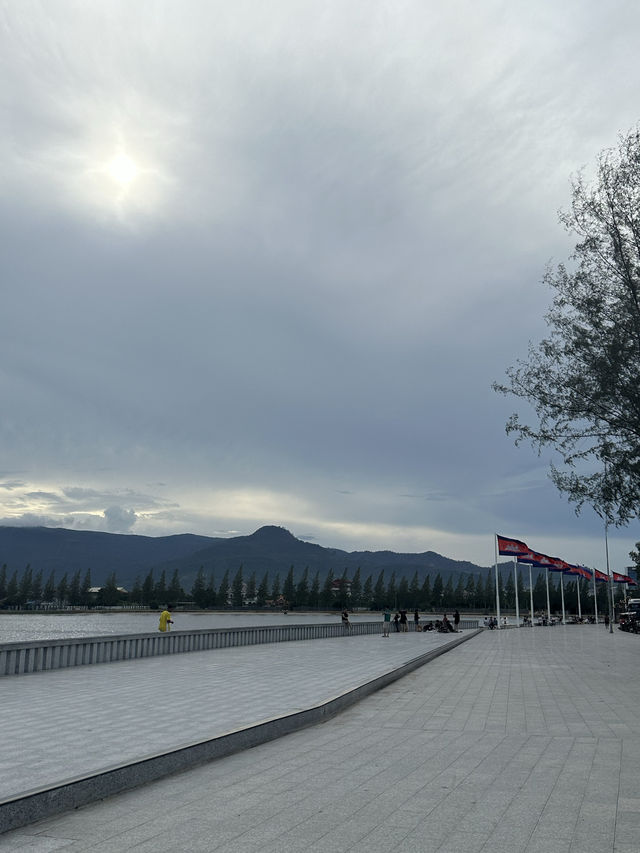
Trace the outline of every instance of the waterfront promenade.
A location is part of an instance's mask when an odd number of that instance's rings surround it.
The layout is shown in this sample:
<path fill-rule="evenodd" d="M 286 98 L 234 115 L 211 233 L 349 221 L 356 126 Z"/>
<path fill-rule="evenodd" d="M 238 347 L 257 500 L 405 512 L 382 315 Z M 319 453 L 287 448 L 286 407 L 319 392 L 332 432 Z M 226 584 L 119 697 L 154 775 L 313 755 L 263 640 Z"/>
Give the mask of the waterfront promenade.
<path fill-rule="evenodd" d="M 484 632 L 358 703 L 330 720 L 115 797 L 0 835 L 0 851 L 154 851 L 162 847 L 186 851 L 226 850 L 235 853 L 284 853 L 288 851 L 374 853 L 396 848 L 444 853 L 609 853 L 636 853 L 640 848 L 640 698 L 638 637 L 597 626 L 560 626 Z M 51 708 L 77 677 L 72 693 L 84 692 L 75 720 L 77 749 L 91 750 L 93 737 L 116 707 L 125 743 L 112 745 L 110 757 L 138 746 L 149 749 L 151 732 L 158 727 L 165 744 L 190 728 L 186 739 L 220 712 L 239 725 L 278 713 L 318 701 L 317 684 L 323 685 L 325 697 L 347 689 L 375 662 L 410 659 L 431 637 L 409 634 L 390 637 L 358 637 L 226 650 L 200 668 L 195 661 L 202 653 L 15 677 L 1 686 L 46 684 L 47 690 L 22 694 L 21 702 L 42 702 Z M 46 763 L 47 739 L 56 735 L 44 712 L 35 739 Z M 141 711 L 128 715 L 136 683 L 148 695 Z M 87 707 L 98 710 L 103 701 L 112 706 L 96 724 L 86 718 Z M 202 679 L 217 685 L 202 706 L 196 701 Z M 109 686 L 97 694 L 91 676 L 109 674 Z M 265 677 L 257 680 L 249 662 L 253 656 Z M 295 690 L 284 689 L 292 671 Z M 3 777 L 10 770 L 3 755 Z"/>
<path fill-rule="evenodd" d="M 200 761 L 242 749 L 324 719 L 387 682 L 443 649 L 473 636 L 473 631 L 456 635 L 400 633 L 383 641 L 379 622 L 376 634 L 342 634 L 342 626 L 330 626 L 341 633 L 332 638 L 238 646 L 8 676 L 0 681 L 2 696 L 2 736 L 0 747 L 0 832 L 67 807 L 79 805 L 194 765 Z"/>

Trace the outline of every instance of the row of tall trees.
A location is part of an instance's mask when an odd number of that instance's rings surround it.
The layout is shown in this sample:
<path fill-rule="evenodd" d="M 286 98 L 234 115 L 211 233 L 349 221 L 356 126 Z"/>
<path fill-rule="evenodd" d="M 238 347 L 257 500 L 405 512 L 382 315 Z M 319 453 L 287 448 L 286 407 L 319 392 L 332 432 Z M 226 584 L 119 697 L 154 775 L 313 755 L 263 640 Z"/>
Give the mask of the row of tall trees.
<path fill-rule="evenodd" d="M 331 569 L 321 581 L 319 571 L 312 576 L 307 568 L 296 582 L 293 565 L 282 580 L 279 572 L 271 577 L 267 571 L 258 581 L 255 571 L 245 577 L 242 565 L 235 573 L 225 572 L 218 585 L 213 573 L 206 574 L 202 566 L 198 572 L 189 593 L 185 593 L 177 570 L 168 582 L 164 570 L 156 580 L 151 569 L 143 579 L 137 578 L 131 590 L 126 591 L 119 587 L 113 572 L 99 591 L 92 591 L 90 571 L 74 573 L 71 577 L 65 572 L 58 581 L 52 571 L 45 580 L 41 571 L 34 573 L 29 566 L 19 575 L 15 570 L 10 576 L 5 565 L 0 570 L 0 606 L 8 607 L 43 606 L 114 606 L 126 602 L 152 607 L 169 602 L 192 601 L 195 606 L 203 609 L 212 608 L 277 605 L 292 608 L 326 609 L 359 608 L 378 610 L 386 607 L 440 611 L 456 608 L 492 611 L 495 606 L 495 574 L 492 568 L 484 575 L 464 574 L 444 580 L 439 572 L 420 581 L 417 572 L 410 578 L 383 571 L 363 578 L 359 567 L 350 578 L 346 570 L 338 577 Z M 517 587 L 520 609 L 527 610 L 530 601 L 527 577 L 519 570 L 515 579 L 512 569 L 503 569 L 499 574 L 501 607 L 515 609 Z M 565 608 L 570 611 L 577 610 L 578 588 L 582 604 L 587 608 L 593 587 L 587 580 L 564 578 Z M 547 593 L 544 573 L 540 573 L 534 583 L 533 598 L 535 610 L 547 608 Z M 549 575 L 549 596 L 551 608 L 555 613 L 561 610 L 562 594 L 559 576 Z M 598 607 L 606 608 L 606 585 L 598 585 Z"/>
<path fill-rule="evenodd" d="M 59 577 L 52 570 L 45 579 L 42 571 L 34 572 L 29 565 L 20 575 L 16 570 L 9 574 L 6 564 L 0 568 L 0 607 L 53 607 L 76 606 L 80 607 L 103 606 L 114 606 L 127 602 L 151 606 L 169 601 L 185 600 L 186 596 L 176 571 L 168 584 L 164 571 L 156 581 L 151 570 L 141 583 L 138 578 L 131 591 L 127 591 L 118 585 L 115 572 L 109 575 L 104 585 L 99 588 L 92 587 L 90 570 L 70 574 L 66 572 Z"/>
<path fill-rule="evenodd" d="M 58 580 L 53 570 L 45 577 L 42 570 L 34 572 L 29 565 L 19 576 L 17 570 L 10 574 L 5 563 L 0 569 L 0 606 L 23 607 L 30 605 L 40 605 L 45 602 L 53 606 L 65 605 L 88 606 L 92 600 L 89 591 L 91 587 L 90 569 L 83 573 L 78 571 L 71 575 L 64 573 Z"/>

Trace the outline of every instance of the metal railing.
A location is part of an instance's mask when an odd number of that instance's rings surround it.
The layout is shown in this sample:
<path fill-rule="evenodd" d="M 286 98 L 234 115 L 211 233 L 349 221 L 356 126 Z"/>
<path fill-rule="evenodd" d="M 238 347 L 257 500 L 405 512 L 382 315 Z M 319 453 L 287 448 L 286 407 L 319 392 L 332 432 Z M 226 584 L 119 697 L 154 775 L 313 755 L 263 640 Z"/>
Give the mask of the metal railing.
<path fill-rule="evenodd" d="M 353 621 L 347 629 L 341 623 L 321 624 L 296 624 L 209 629 L 150 634 L 114 635 L 67 639 L 58 639 L 0 644 L 0 677 L 60 669 L 70 667 L 137 659 L 156 656 L 270 643 L 329 638 L 380 633 L 382 628 L 381 620 L 371 622 Z M 460 627 L 465 630 L 478 628 L 478 620 L 461 620 Z M 409 621 L 408 630 L 414 631 L 414 623 Z"/>

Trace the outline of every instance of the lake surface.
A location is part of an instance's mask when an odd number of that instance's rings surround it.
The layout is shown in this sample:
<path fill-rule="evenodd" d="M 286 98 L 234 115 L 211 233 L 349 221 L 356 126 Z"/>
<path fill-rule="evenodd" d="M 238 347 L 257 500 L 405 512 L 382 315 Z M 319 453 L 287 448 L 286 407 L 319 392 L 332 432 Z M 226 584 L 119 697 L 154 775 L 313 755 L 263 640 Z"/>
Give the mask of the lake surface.
<path fill-rule="evenodd" d="M 159 611 L 123 611 L 108 613 L 98 612 L 42 613 L 16 613 L 0 611 L 0 643 L 19 642 L 50 639 L 69 639 L 82 637 L 123 634 L 152 633 L 158 630 Z M 207 612 L 177 612 L 173 614 L 174 621 L 173 630 L 189 630 L 287 624 L 340 623 L 340 611 L 306 613 L 290 612 L 286 615 L 279 611 L 274 613 L 254 612 L 241 613 Z M 370 621 L 381 618 L 381 614 L 349 614 L 352 621 Z"/>

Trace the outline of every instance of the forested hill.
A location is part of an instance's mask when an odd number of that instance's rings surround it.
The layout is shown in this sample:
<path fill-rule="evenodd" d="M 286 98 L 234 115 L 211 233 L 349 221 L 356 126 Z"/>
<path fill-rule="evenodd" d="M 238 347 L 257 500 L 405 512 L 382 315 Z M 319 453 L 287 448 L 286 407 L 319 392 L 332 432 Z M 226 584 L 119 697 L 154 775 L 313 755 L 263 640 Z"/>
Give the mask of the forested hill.
<path fill-rule="evenodd" d="M 363 576 L 381 571 L 410 579 L 417 573 L 421 583 L 427 575 L 440 573 L 444 582 L 452 575 L 486 573 L 487 569 L 470 562 L 453 560 L 431 551 L 420 553 L 398 553 L 390 551 L 347 552 L 299 540 L 283 527 L 265 526 L 250 535 L 227 538 L 217 538 L 189 534 L 158 537 L 71 530 L 59 528 L 0 526 L 0 566 L 6 565 L 8 572 L 22 572 L 27 565 L 35 572 L 73 573 L 90 569 L 93 584 L 102 585 L 110 574 L 115 573 L 119 585 L 131 589 L 137 577 L 142 578 L 152 569 L 156 578 L 164 570 L 169 578 L 177 571 L 185 589 L 189 589 L 199 569 L 220 578 L 226 570 L 233 574 L 242 565 L 245 578 L 254 572 L 260 578 L 266 571 L 273 577 L 277 572 L 283 578 L 293 565 L 296 582 L 307 567 L 312 574 L 318 571 L 322 580 L 330 569 L 338 577 L 346 570 L 349 578 L 359 566 Z"/>

